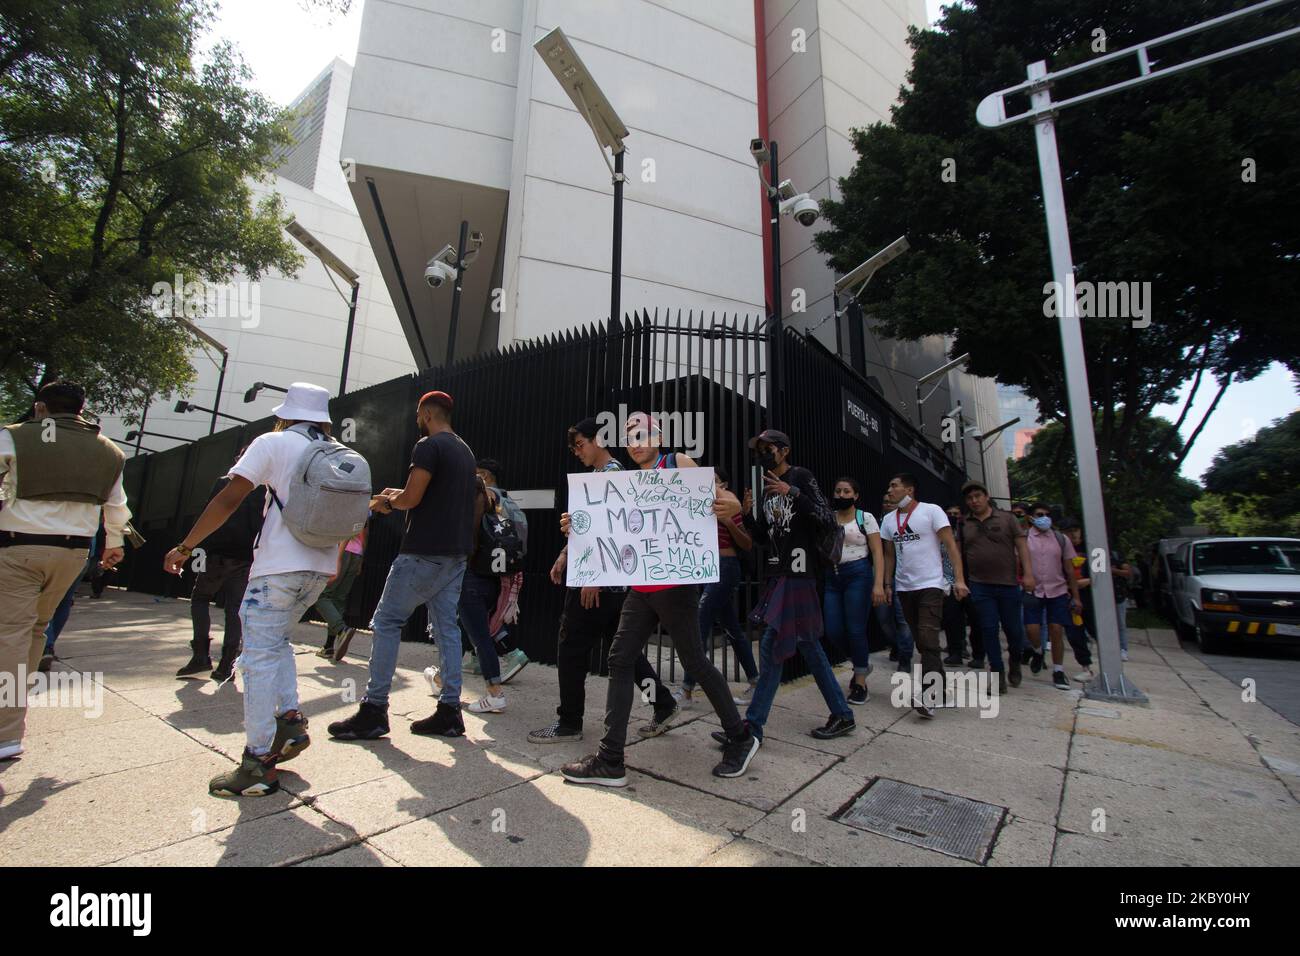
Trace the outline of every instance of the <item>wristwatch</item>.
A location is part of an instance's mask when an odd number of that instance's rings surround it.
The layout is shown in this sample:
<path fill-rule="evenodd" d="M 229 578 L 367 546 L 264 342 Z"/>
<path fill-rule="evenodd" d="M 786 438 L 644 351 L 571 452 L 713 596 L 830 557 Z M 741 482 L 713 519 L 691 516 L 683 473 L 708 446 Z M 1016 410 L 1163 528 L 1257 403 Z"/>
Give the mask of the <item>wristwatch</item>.
<path fill-rule="evenodd" d="M 193 549 L 187 548 L 182 542 L 175 546 L 174 550 L 181 554 L 182 556 L 187 557 L 193 555 Z"/>

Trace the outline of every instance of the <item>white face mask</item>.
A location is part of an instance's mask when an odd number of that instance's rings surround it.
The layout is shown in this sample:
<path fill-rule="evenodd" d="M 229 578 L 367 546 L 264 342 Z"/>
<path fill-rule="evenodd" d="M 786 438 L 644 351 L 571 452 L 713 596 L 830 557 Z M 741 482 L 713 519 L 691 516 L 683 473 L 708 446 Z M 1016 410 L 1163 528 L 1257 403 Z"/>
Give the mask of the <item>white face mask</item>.
<path fill-rule="evenodd" d="M 902 499 L 898 501 L 896 507 L 900 509 L 905 509 L 910 506 L 913 500 L 910 495 L 905 495 Z"/>

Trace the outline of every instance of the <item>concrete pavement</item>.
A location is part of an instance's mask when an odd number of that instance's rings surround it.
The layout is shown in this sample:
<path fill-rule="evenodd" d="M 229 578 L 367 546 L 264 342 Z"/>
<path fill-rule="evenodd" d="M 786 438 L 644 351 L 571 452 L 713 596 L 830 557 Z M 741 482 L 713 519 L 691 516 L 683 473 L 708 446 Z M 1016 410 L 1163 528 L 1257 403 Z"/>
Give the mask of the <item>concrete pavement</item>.
<path fill-rule="evenodd" d="M 359 634 L 348 662 L 338 665 L 316 658 L 323 628 L 299 624 L 295 636 L 302 706 L 311 721 L 313 746 L 283 769 L 281 794 L 232 802 L 207 796 L 207 780 L 235 760 L 243 747 L 241 690 L 172 676 L 188 655 L 188 603 L 113 590 L 97 601 L 80 597 L 59 644 L 58 670 L 96 675 L 102 699 L 29 710 L 25 756 L 0 765 L 0 863 L 7 865 L 819 865 L 1295 865 L 1300 863 L 1300 729 L 1183 650 L 1171 631 L 1131 631 L 1128 672 L 1152 703 L 1143 709 L 1104 704 L 1052 688 L 1046 670 L 1010 692 L 995 718 L 981 718 L 975 709 L 944 710 L 931 722 L 891 705 L 886 656 L 878 654 L 869 703 L 854 709 L 860 727 L 853 736 L 822 742 L 807 735 L 827 715 L 810 678 L 781 688 L 762 749 L 744 777 L 725 781 L 709 774 L 719 752 L 708 736 L 719 725 L 705 701 L 696 704 L 667 735 L 629 746 L 630 787 L 622 791 L 568 785 L 555 770 L 596 747 L 606 681 L 588 678 L 587 740 L 556 746 L 528 744 L 526 733 L 550 721 L 557 698 L 554 668 L 531 664 L 509 685 L 507 713 L 466 717 L 467 737 L 450 740 L 413 736 L 408 726 L 435 706 L 419 671 L 437 658 L 432 645 L 403 644 L 390 710 L 391 736 L 375 743 L 334 743 L 324 727 L 352 711 L 365 685 L 369 635 Z M 877 779 L 900 781 L 1002 808 L 991 846 L 975 863 L 840 822 L 837 816 Z M 478 678 L 466 677 L 466 699 L 482 691 Z M 640 705 L 633 726 L 650 712 Z"/>

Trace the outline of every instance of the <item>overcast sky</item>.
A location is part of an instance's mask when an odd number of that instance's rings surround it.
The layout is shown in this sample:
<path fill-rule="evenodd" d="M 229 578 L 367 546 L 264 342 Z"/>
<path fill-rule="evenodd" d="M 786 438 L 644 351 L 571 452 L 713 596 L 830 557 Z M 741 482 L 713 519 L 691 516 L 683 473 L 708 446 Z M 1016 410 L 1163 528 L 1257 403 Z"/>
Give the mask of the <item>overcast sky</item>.
<path fill-rule="evenodd" d="M 354 0 L 351 12 L 345 17 L 330 17 L 319 11 L 306 12 L 296 0 L 224 0 L 214 34 L 235 41 L 255 75 L 254 85 L 274 101 L 287 105 L 337 56 L 354 64 L 364 0 Z M 1277 364 L 1256 381 L 1231 386 L 1184 465 L 1182 474 L 1198 480 L 1218 449 L 1249 436 L 1254 431 L 1300 407 L 1292 378 Z M 1204 382 L 1183 433 L 1188 435 L 1212 398 L 1216 387 Z M 927 9 L 932 23 L 947 0 L 927 0 Z M 1182 406 L 1168 406 L 1156 411 L 1174 420 Z"/>

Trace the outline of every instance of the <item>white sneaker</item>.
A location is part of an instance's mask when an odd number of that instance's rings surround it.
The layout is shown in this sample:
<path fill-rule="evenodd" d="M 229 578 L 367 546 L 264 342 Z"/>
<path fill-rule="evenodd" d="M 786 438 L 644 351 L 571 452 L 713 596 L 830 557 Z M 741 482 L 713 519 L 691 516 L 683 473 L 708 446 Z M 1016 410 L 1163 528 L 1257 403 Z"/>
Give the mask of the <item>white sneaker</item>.
<path fill-rule="evenodd" d="M 756 683 L 750 683 L 742 693 L 737 695 L 733 695 L 733 702 L 739 706 L 746 706 L 752 702 L 753 694 L 756 688 Z"/>
<path fill-rule="evenodd" d="M 682 689 L 672 689 L 671 694 L 674 699 L 682 709 L 690 709 L 693 703 L 693 690 Z"/>
<path fill-rule="evenodd" d="M 437 666 L 432 665 L 425 668 L 423 672 L 424 676 L 430 685 L 432 694 L 436 696 L 441 695 L 442 683 Z"/>
<path fill-rule="evenodd" d="M 20 740 L 11 740 L 13 741 L 0 742 L 0 760 L 5 760 L 15 758 L 19 756 L 24 752 L 22 744 Z"/>
<path fill-rule="evenodd" d="M 471 713 L 481 714 L 486 713 L 500 713 L 505 710 L 507 704 L 505 695 L 495 696 L 489 693 L 467 706 L 466 710 Z"/>
<path fill-rule="evenodd" d="M 1125 650 L 1121 650 L 1121 660 L 1127 662 L 1129 658 L 1128 652 Z"/>
<path fill-rule="evenodd" d="M 1073 676 L 1073 680 L 1084 683 L 1094 680 L 1096 675 L 1091 667 L 1088 667 Z"/>

